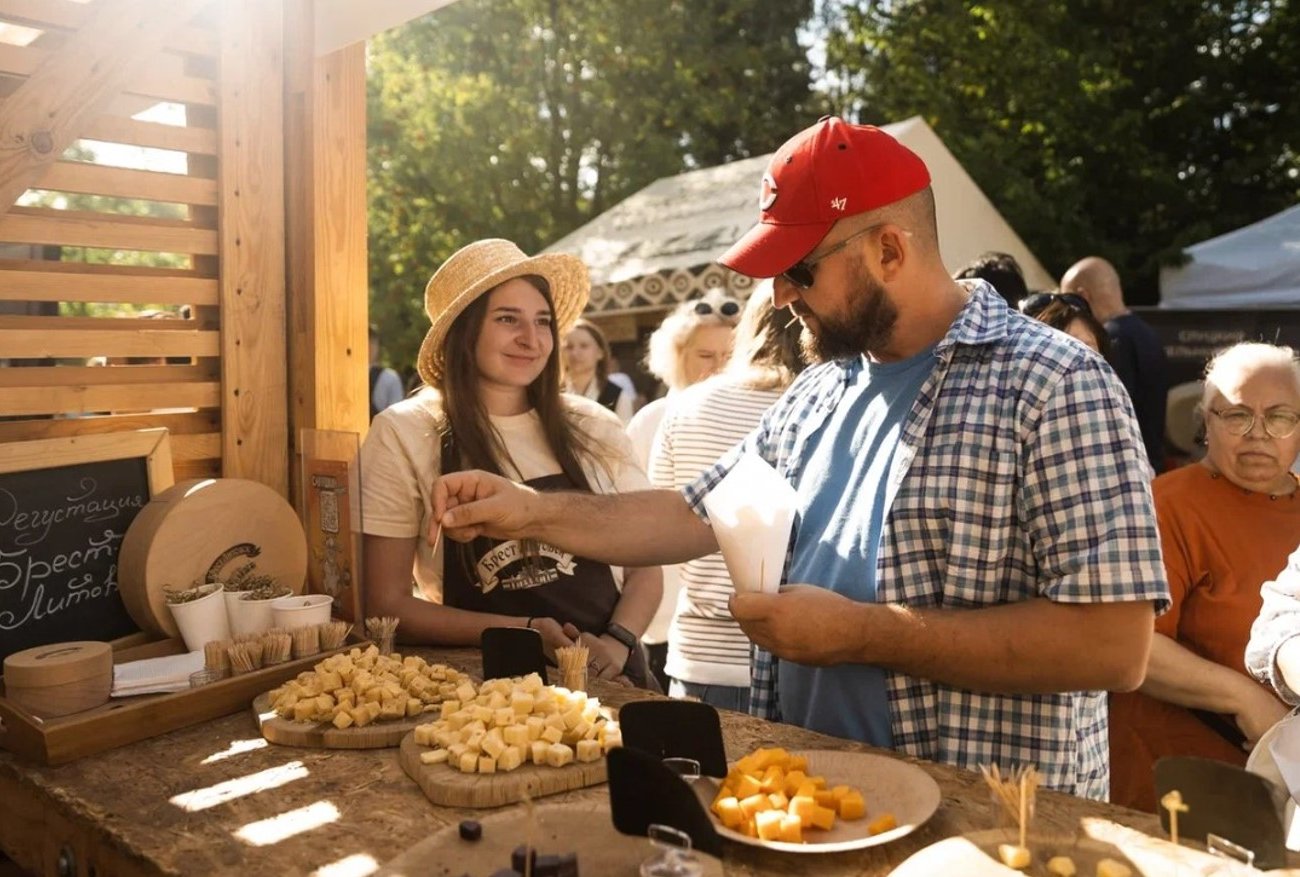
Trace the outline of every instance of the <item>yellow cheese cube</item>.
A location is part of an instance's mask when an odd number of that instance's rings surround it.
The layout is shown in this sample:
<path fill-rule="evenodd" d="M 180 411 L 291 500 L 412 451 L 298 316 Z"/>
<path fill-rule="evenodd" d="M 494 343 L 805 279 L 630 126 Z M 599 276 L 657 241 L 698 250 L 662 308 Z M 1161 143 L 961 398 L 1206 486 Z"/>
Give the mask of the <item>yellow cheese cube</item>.
<path fill-rule="evenodd" d="M 452 699 L 443 701 L 440 706 L 440 717 L 446 719 L 451 715 L 459 711 L 461 707 L 460 701 Z"/>
<path fill-rule="evenodd" d="M 739 804 L 746 817 L 752 817 L 761 812 L 764 812 L 772 809 L 770 801 L 767 796 L 761 793 L 756 794 L 740 799 Z"/>
<path fill-rule="evenodd" d="M 768 794 L 768 798 L 772 805 L 773 809 L 785 811 L 789 803 L 789 799 L 783 793 L 777 792 Z"/>
<path fill-rule="evenodd" d="M 465 773 L 473 773 L 477 771 L 479 757 L 477 753 L 472 751 L 466 751 L 460 756 L 459 769 Z"/>
<path fill-rule="evenodd" d="M 505 748 L 497 760 L 497 766 L 499 770 L 508 772 L 516 769 L 523 763 L 523 750 L 517 746 L 512 745 Z"/>
<path fill-rule="evenodd" d="M 576 760 L 579 762 L 593 762 L 599 760 L 602 754 L 600 745 L 598 741 L 584 739 L 578 741 L 576 745 Z"/>
<path fill-rule="evenodd" d="M 293 707 L 293 720 L 299 722 L 308 722 L 312 721 L 316 708 L 316 701 L 313 699 L 299 700 Z"/>
<path fill-rule="evenodd" d="M 740 809 L 738 800 L 732 795 L 715 802 L 714 811 L 720 818 L 724 826 L 734 830 L 746 820 L 744 812 Z"/>
<path fill-rule="evenodd" d="M 782 814 L 780 820 L 780 829 L 778 839 L 783 842 L 794 843 L 803 843 L 802 830 L 802 824 L 800 818 L 796 816 L 788 814 Z"/>
<path fill-rule="evenodd" d="M 849 820 L 862 818 L 866 813 L 865 801 L 860 791 L 854 790 L 841 797 L 838 803 L 838 814 L 840 818 Z"/>
<path fill-rule="evenodd" d="M 422 746 L 430 746 L 433 738 L 433 726 L 428 724 L 416 726 L 413 732 L 413 739 L 416 744 Z"/>
<path fill-rule="evenodd" d="M 529 742 L 540 739 L 543 730 L 546 726 L 544 717 L 534 715 L 527 718 L 525 724 L 528 734 Z"/>
<path fill-rule="evenodd" d="M 897 827 L 897 823 L 896 819 L 892 813 L 884 813 L 868 824 L 868 830 L 871 835 L 880 834 L 892 830 Z"/>
<path fill-rule="evenodd" d="M 449 755 L 449 751 L 442 749 L 434 749 L 421 753 L 420 758 L 422 764 L 437 764 L 447 762 Z"/>
<path fill-rule="evenodd" d="M 497 765 L 496 759 L 488 756 L 480 756 L 478 760 L 478 773 L 483 774 L 495 773 Z"/>
<path fill-rule="evenodd" d="M 339 711 L 335 716 L 333 720 L 333 725 L 340 730 L 345 729 L 352 726 L 353 720 L 350 714 L 346 711 Z"/>
<path fill-rule="evenodd" d="M 546 763 L 546 754 L 549 747 L 549 742 L 542 740 L 531 741 L 529 746 L 531 761 L 534 765 L 542 765 Z"/>
<path fill-rule="evenodd" d="M 573 761 L 574 754 L 572 749 L 567 745 L 560 743 L 553 743 L 547 748 L 546 759 L 547 764 L 553 767 L 562 767 Z"/>
<path fill-rule="evenodd" d="M 488 736 L 483 739 L 481 746 L 481 751 L 493 759 L 497 759 L 505 749 L 506 745 L 499 736 Z"/>
<path fill-rule="evenodd" d="M 1027 848 L 1013 844 L 998 844 L 998 857 L 1007 867 L 1018 870 L 1022 870 L 1028 867 L 1031 862 L 1031 855 Z"/>
<path fill-rule="evenodd" d="M 1047 863 L 1047 872 L 1054 877 L 1076 877 L 1077 873 L 1077 869 L 1072 859 L 1067 856 L 1053 856 Z"/>
<path fill-rule="evenodd" d="M 812 815 L 811 826 L 825 830 L 829 830 L 833 828 L 836 816 L 836 811 L 831 808 L 818 805 L 814 810 Z"/>
<path fill-rule="evenodd" d="M 750 775 L 746 774 L 739 778 L 735 786 L 736 796 L 740 799 L 744 799 L 761 792 L 761 785 L 759 781 Z"/>
<path fill-rule="evenodd" d="M 755 813 L 755 825 L 759 839 L 774 841 L 780 839 L 781 825 L 784 815 L 777 811 L 769 810 Z"/>
<path fill-rule="evenodd" d="M 540 739 L 549 744 L 559 744 L 563 737 L 563 732 L 559 729 L 552 726 L 548 726 L 543 731 Z"/>
<path fill-rule="evenodd" d="M 798 794 L 799 788 L 806 778 L 806 774 L 802 771 L 788 771 L 785 777 L 785 786 L 783 790 L 787 797 L 792 797 Z"/>
<path fill-rule="evenodd" d="M 607 753 L 614 748 L 622 747 L 622 741 L 621 732 L 617 731 L 607 731 L 602 742 L 603 749 Z"/>
<path fill-rule="evenodd" d="M 513 746 L 525 747 L 530 741 L 529 732 L 527 726 L 522 724 L 507 726 L 503 730 L 503 738 L 506 743 Z"/>
<path fill-rule="evenodd" d="M 787 808 L 787 812 L 793 815 L 799 816 L 804 825 L 811 825 L 813 814 L 817 806 L 816 801 L 810 796 L 797 795 L 791 799 Z"/>
<path fill-rule="evenodd" d="M 408 698 L 406 704 L 406 717 L 412 717 L 416 716 L 424 711 L 424 705 L 421 700 L 413 698 Z"/>
<path fill-rule="evenodd" d="M 510 697 L 510 706 L 515 714 L 521 716 L 526 716 L 531 714 L 535 700 L 530 692 L 516 690 Z"/>
<path fill-rule="evenodd" d="M 1108 858 L 1104 858 L 1097 862 L 1096 869 L 1096 877 L 1131 877 L 1132 873 L 1131 869 L 1124 864 L 1113 859 Z"/>

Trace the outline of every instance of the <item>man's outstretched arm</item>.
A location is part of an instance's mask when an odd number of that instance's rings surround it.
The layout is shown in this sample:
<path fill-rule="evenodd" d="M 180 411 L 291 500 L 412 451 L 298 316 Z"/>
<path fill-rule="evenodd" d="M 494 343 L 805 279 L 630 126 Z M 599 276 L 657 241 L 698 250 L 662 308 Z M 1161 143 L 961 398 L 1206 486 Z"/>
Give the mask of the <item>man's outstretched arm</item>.
<path fill-rule="evenodd" d="M 464 542 L 484 534 L 499 539 L 533 538 L 588 558 L 613 565 L 639 567 L 678 563 L 715 552 L 719 549 L 711 528 L 692 512 L 681 494 L 673 490 L 651 490 L 617 494 L 595 494 L 579 492 L 541 492 L 489 473 L 476 470 L 446 474 L 433 485 L 434 521 L 441 523 L 445 537 Z M 437 539 L 437 523 L 428 538 Z"/>

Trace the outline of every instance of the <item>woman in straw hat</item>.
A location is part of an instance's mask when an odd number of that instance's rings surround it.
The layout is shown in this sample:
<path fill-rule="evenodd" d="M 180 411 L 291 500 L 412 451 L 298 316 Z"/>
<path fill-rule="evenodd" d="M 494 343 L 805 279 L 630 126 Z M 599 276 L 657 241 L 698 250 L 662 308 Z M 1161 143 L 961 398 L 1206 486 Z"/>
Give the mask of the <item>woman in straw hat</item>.
<path fill-rule="evenodd" d="M 1164 564 L 1172 598 L 1170 610 L 1157 619 L 1145 680 L 1138 692 L 1110 695 L 1111 801 L 1154 811 L 1153 765 L 1163 756 L 1192 755 L 1245 765 L 1247 751 L 1288 710 L 1272 691 L 1246 675 L 1246 655 L 1252 625 L 1265 602 L 1260 588 L 1279 575 L 1300 539 L 1300 483 L 1290 470 L 1300 451 L 1300 362 L 1291 348 L 1247 341 L 1218 352 L 1208 365 L 1201 404 L 1207 453 L 1202 461 L 1161 474 L 1152 485 Z"/>
<path fill-rule="evenodd" d="M 529 540 L 499 542 L 484 538 L 463 545 L 443 539 L 431 521 L 431 488 L 441 473 L 474 468 L 496 472 L 538 489 L 623 491 L 649 487 L 615 415 L 586 398 L 561 394 L 557 342 L 578 318 L 588 298 L 588 271 L 578 258 L 559 254 L 528 257 L 511 242 L 493 239 L 476 242 L 457 251 L 437 270 L 426 287 L 426 309 L 432 323 L 419 352 L 418 369 L 428 388 L 376 415 L 361 452 L 368 612 L 401 617 L 401 634 L 410 642 L 476 646 L 485 627 L 526 626 L 540 631 L 548 656 L 558 647 L 580 643 L 589 647 L 592 675 L 647 685 L 644 656 L 637 642 L 661 598 L 660 568 L 617 569 Z M 412 576 L 421 595 L 412 594 Z"/>

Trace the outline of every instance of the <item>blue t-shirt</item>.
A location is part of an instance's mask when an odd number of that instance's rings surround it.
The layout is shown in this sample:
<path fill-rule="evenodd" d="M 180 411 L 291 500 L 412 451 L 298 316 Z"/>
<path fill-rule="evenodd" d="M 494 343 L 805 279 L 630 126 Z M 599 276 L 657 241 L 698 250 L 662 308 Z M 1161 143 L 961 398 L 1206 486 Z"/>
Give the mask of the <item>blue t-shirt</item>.
<path fill-rule="evenodd" d="M 877 561 L 884 518 L 887 477 L 907 416 L 936 362 L 933 346 L 903 361 L 879 364 L 862 358 L 851 366 L 850 386 L 834 412 L 805 445 L 802 475 L 797 486 L 799 505 L 794 547 L 787 582 L 821 586 L 859 602 L 875 602 Z M 781 660 L 778 675 L 778 695 L 785 721 L 817 731 L 889 748 L 892 741 L 884 671 L 861 663 L 818 668 Z"/>

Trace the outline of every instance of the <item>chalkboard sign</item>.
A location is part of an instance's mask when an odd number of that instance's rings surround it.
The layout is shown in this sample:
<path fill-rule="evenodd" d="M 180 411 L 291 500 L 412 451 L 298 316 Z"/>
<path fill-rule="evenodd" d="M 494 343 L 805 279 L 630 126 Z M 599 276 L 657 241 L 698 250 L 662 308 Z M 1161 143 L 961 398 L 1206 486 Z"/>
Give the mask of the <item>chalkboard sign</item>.
<path fill-rule="evenodd" d="M 165 428 L 0 444 L 0 660 L 15 652 L 42 644 L 73 640 L 113 640 L 139 630 L 124 607 L 117 583 L 117 558 L 126 528 L 154 494 L 170 486 L 173 480 L 170 449 Z"/>

